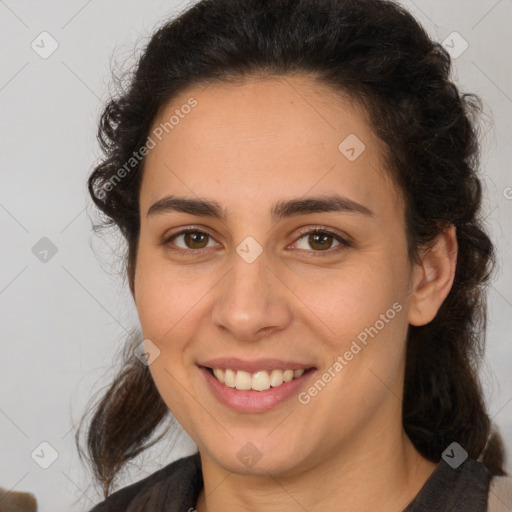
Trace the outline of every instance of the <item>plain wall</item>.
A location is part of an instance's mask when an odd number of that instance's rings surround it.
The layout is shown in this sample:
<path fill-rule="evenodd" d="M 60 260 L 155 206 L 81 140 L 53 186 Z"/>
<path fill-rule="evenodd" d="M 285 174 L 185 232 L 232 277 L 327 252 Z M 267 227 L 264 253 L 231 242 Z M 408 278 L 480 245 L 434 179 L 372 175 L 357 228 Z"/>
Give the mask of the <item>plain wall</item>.
<path fill-rule="evenodd" d="M 139 49 L 159 23 L 187 4 L 169 1 L 102 0 L 46 1 L 8 0 L 0 3 L 1 56 L 0 77 L 1 133 L 0 170 L 0 218 L 3 249 L 0 253 L 0 292 L 2 351 L 0 371 L 1 390 L 0 405 L 0 487 L 35 493 L 42 511 L 63 512 L 87 510 L 102 498 L 91 484 L 91 477 L 79 461 L 73 440 L 74 430 L 88 400 L 106 383 L 115 355 L 127 332 L 139 323 L 125 282 L 119 276 L 120 239 L 95 237 L 88 214 L 92 207 L 84 183 L 100 155 L 95 138 L 98 118 L 107 97 L 112 53 L 121 65 Z M 483 135 L 482 173 L 485 187 L 485 215 L 498 250 L 498 268 L 489 293 L 489 318 L 487 350 L 481 376 L 493 420 L 499 426 L 508 450 L 512 453 L 512 345 L 510 341 L 512 310 L 512 175 L 510 171 L 512 122 L 511 45 L 512 2 L 508 0 L 421 0 L 403 2 L 439 42 L 457 31 L 470 46 L 454 62 L 454 77 L 463 90 L 481 95 L 488 115 Z M 186 435 L 175 444 L 149 451 L 138 469 L 134 464 L 123 483 L 140 478 L 195 448 Z M 33 460 L 49 463 L 54 449 L 58 457 L 46 470 Z M 54 39 L 59 47 L 45 59 L 52 47 Z"/>

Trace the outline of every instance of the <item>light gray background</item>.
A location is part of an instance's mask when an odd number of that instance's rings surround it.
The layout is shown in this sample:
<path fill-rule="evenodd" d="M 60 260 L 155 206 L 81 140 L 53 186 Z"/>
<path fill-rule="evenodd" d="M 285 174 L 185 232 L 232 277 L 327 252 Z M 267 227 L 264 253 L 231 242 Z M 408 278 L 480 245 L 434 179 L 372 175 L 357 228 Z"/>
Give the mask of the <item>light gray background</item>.
<path fill-rule="evenodd" d="M 91 477 L 78 460 L 73 441 L 74 429 L 88 399 L 106 383 L 113 359 L 126 333 L 138 320 L 126 286 L 116 273 L 120 268 L 113 258 L 119 254 L 120 241 L 114 237 L 100 239 L 92 234 L 89 216 L 92 211 L 85 187 L 86 178 L 100 155 L 95 138 L 98 117 L 108 93 L 111 57 L 122 64 L 141 48 L 157 25 L 188 2 L 79 0 L 65 2 L 0 0 L 1 59 L 0 76 L 1 138 L 0 167 L 1 171 L 0 212 L 2 247 L 0 254 L 0 305 L 2 313 L 2 335 L 0 418 L 0 487 L 35 493 L 42 511 L 83 511 L 101 499 L 91 484 Z M 512 93 L 510 60 L 512 0 L 411 0 L 403 2 L 440 42 L 456 31 L 470 44 L 466 51 L 455 60 L 454 77 L 463 90 L 481 95 L 488 115 L 483 128 L 483 170 L 486 196 L 485 211 L 499 254 L 498 269 L 489 294 L 490 313 L 486 359 L 481 376 L 492 415 L 512 453 L 512 347 L 510 340 L 512 309 L 512 192 L 511 155 Z M 144 476 L 195 448 L 186 435 L 175 448 L 160 445 L 129 470 L 124 484 Z M 48 469 L 41 469 L 30 455 L 45 440 L 56 450 L 58 457 Z M 32 41 L 39 42 L 45 30 L 58 42 L 58 49 L 45 60 L 31 48 Z M 44 263 L 31 250 L 42 237 L 50 238 L 58 252 Z M 39 448 L 40 461 L 52 452 Z M 457 50 L 463 42 L 452 39 Z"/>

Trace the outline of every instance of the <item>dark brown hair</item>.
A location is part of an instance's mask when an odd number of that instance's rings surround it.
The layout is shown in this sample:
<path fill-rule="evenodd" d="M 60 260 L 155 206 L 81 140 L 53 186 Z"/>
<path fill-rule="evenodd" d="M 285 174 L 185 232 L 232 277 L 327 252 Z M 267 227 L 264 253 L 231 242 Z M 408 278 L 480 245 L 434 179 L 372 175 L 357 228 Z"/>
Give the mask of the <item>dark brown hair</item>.
<path fill-rule="evenodd" d="M 94 203 L 106 217 L 106 225 L 118 226 L 127 241 L 126 270 L 132 293 L 139 231 L 139 192 L 143 171 L 143 159 L 111 187 L 106 186 L 133 155 L 145 144 L 157 112 L 188 86 L 216 81 L 225 81 L 253 74 L 280 76 L 305 73 L 356 99 L 367 111 L 375 131 L 385 144 L 387 169 L 405 198 L 405 216 L 410 260 L 417 261 L 420 248 L 431 245 L 437 233 L 454 223 L 459 250 L 456 272 L 451 290 L 435 318 L 425 326 L 409 326 L 403 407 L 403 427 L 420 454 L 436 463 L 447 446 L 455 440 L 475 459 L 481 456 L 492 474 L 503 474 L 503 450 L 499 434 L 492 431 L 478 377 L 478 365 L 483 355 L 486 321 L 485 287 L 494 266 L 494 249 L 481 221 L 481 183 L 477 175 L 479 160 L 476 119 L 482 108 L 478 97 L 460 92 L 450 79 L 451 62 L 448 53 L 434 41 L 405 9 L 387 0 L 202 0 L 161 27 L 153 36 L 139 60 L 127 88 L 108 103 L 102 115 L 98 135 L 105 157 L 92 173 L 87 184 Z M 128 343 L 121 369 L 97 406 L 88 429 L 87 446 L 93 471 L 106 496 L 112 488 L 115 478 L 126 463 L 154 442 L 150 438 L 169 413 L 154 384 L 147 368 L 132 355 L 136 337 Z"/>

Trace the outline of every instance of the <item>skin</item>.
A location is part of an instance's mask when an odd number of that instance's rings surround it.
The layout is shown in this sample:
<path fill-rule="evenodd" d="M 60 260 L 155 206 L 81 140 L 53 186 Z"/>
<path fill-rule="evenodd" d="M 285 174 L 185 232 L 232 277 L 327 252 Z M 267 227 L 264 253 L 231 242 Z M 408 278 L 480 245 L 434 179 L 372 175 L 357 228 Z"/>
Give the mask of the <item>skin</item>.
<path fill-rule="evenodd" d="M 148 153 L 140 193 L 141 226 L 134 283 L 134 297 L 144 336 L 161 350 L 149 370 L 164 401 L 199 448 L 205 485 L 196 505 L 198 512 L 227 510 L 278 511 L 400 511 L 414 498 L 436 466 L 418 453 L 402 429 L 401 413 L 407 325 L 423 325 L 433 319 L 453 283 L 457 251 L 454 226 L 441 233 L 433 250 L 421 252 L 421 265 L 412 265 L 407 256 L 403 200 L 385 170 L 383 147 L 362 109 L 309 76 L 249 77 L 243 82 L 192 86 L 175 98 L 154 119 L 154 127 L 165 121 L 192 96 L 199 104 Z M 196 364 L 215 357 L 236 357 L 248 360 L 267 357 L 306 362 L 318 369 L 305 390 L 347 350 L 358 334 L 374 324 L 396 302 L 403 307 L 329 383 L 304 406 L 295 397 L 264 413 L 239 413 L 215 400 Z M 272 222 L 269 210 L 276 201 L 330 194 L 334 191 L 373 210 L 372 216 L 351 212 L 324 212 L 299 215 Z M 172 211 L 147 216 L 150 205 L 170 194 L 218 201 L 229 212 L 227 221 Z M 316 246 L 298 231 L 317 227 L 326 228 L 352 241 L 350 246 L 342 246 L 334 237 Z M 358 158 L 350 162 L 337 147 L 350 134 L 355 134 L 367 147 Z M 249 265 L 235 250 L 248 235 L 261 245 L 263 253 Z M 256 464 L 247 468 L 236 455 L 250 441 L 262 456 Z M 211 235 L 199 243 L 182 235 L 166 243 L 168 237 L 191 225 Z M 184 256 L 172 251 L 172 247 L 190 251 Z"/>

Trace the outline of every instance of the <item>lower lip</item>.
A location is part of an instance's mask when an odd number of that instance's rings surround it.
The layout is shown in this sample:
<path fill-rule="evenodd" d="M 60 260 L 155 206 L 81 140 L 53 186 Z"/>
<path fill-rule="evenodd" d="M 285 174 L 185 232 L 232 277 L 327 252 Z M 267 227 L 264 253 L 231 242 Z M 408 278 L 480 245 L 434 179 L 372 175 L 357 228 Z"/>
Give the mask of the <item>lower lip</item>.
<path fill-rule="evenodd" d="M 314 372 L 314 369 L 308 370 L 300 377 L 284 383 L 279 386 L 264 391 L 244 390 L 239 390 L 224 385 L 211 374 L 209 369 L 203 367 L 199 367 L 205 378 L 212 392 L 219 401 L 225 405 L 239 412 L 264 412 L 270 410 L 289 399 L 291 397 L 298 394 L 300 389 Z"/>

